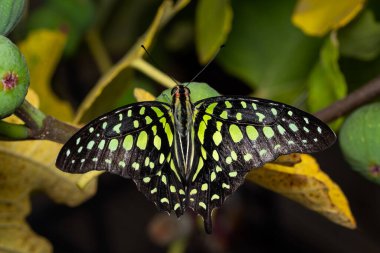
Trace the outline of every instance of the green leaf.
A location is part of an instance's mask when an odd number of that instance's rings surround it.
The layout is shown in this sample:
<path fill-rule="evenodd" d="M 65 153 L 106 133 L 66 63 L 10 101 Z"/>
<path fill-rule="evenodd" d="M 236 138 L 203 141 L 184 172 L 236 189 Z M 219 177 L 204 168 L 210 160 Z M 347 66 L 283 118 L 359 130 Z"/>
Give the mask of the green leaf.
<path fill-rule="evenodd" d="M 372 11 L 366 10 L 357 20 L 345 28 L 339 31 L 338 36 L 340 44 L 340 51 L 343 56 L 353 57 L 358 59 L 367 61 L 372 60 L 378 56 L 380 52 L 380 23 L 376 22 L 375 17 Z"/>
<path fill-rule="evenodd" d="M 380 123 L 380 103 L 379 102 L 361 107 L 351 114 L 344 123 L 340 131 L 339 140 L 340 146 L 345 157 L 350 166 L 368 179 L 379 184 L 380 184 Z"/>
<path fill-rule="evenodd" d="M 318 51 L 322 41 L 321 39 L 307 37 L 300 31 L 292 25 L 290 20 L 295 2 L 290 0 L 282 1 L 276 1 L 274 9 L 274 2 L 261 0 L 256 1 L 246 0 L 234 0 L 232 6 L 234 10 L 234 23 L 225 48 L 221 52 L 218 58 L 220 62 L 226 70 L 247 83 L 253 88 L 257 88 L 257 95 L 277 100 L 288 103 L 293 103 L 296 98 L 304 88 L 304 84 L 307 77 L 318 56 Z"/>
<path fill-rule="evenodd" d="M 309 92 L 307 103 L 311 112 L 315 112 L 326 107 L 337 100 L 343 98 L 347 92 L 347 87 L 345 79 L 339 68 L 338 62 L 339 56 L 339 49 L 335 32 L 330 37 L 326 39 L 325 43 L 321 51 L 319 60 L 311 72 L 308 81 L 307 81 Z M 340 124 L 336 123 L 335 128 Z"/>
<path fill-rule="evenodd" d="M 213 57 L 220 47 L 225 41 L 229 32 L 230 32 L 233 15 L 232 9 L 229 0 L 200 0 L 197 5 L 195 26 L 196 34 L 195 40 L 198 57 L 201 63 L 206 63 Z"/>

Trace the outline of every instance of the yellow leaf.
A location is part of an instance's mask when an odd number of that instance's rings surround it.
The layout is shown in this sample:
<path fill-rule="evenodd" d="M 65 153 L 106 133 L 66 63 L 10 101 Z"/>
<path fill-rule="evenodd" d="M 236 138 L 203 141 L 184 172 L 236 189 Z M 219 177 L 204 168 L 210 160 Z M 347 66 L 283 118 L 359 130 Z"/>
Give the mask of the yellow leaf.
<path fill-rule="evenodd" d="M 44 253 L 53 252 L 52 247 L 48 241 L 44 238 L 36 235 L 25 222 L 14 222 L 7 224 L 0 220 L 0 224 L 4 227 L 0 231 L 0 244 L 1 252 L 24 253 Z M 26 201 L 19 201 L 24 205 L 30 205 L 30 203 Z M 0 209 L 0 212 L 4 213 L 5 210 Z"/>
<path fill-rule="evenodd" d="M 52 90 L 50 82 L 53 74 L 60 59 L 61 58 L 66 41 L 66 36 L 63 32 L 56 30 L 50 30 L 43 29 L 32 31 L 24 41 L 20 43 L 19 47 L 25 58 L 30 72 L 30 87 L 35 90 L 38 95 L 42 98 L 40 108 L 44 113 L 51 115 L 61 120 L 70 121 L 72 120 L 73 116 L 72 110 L 68 102 L 62 100 L 57 97 Z"/>
<path fill-rule="evenodd" d="M 345 227 L 352 229 L 356 228 L 356 224 L 353 216 L 350 210 L 348 202 L 345 196 L 341 190 L 324 172 L 320 170 L 318 165 L 314 158 L 309 155 L 301 154 L 301 158 L 302 162 L 290 166 L 286 166 L 277 164 L 269 163 L 258 169 L 254 170 L 247 174 L 246 179 L 289 198 L 322 215 L 334 222 Z"/>
<path fill-rule="evenodd" d="M 62 145 L 48 141 L 25 141 L 23 142 L 0 142 L 0 159 L 1 163 L 0 168 L 0 246 L 1 249 L 12 249 L 11 252 L 40 252 L 42 253 L 51 252 L 51 246 L 47 241 L 34 234 L 25 222 L 26 217 L 30 211 L 30 205 L 29 194 L 37 190 L 44 192 L 56 202 L 65 204 L 70 206 L 74 206 L 79 204 L 95 194 L 97 181 L 93 180 L 80 190 L 75 184 L 81 179 L 82 175 L 76 175 L 62 172 L 55 168 L 55 160 Z"/>
<path fill-rule="evenodd" d="M 101 171 L 93 170 L 95 171 L 90 171 L 86 173 L 85 173 L 77 180 L 76 185 L 81 189 L 85 189 L 87 186 L 89 184 L 94 180 L 98 178 L 99 176 L 105 172 L 106 171 Z"/>
<path fill-rule="evenodd" d="M 155 96 L 153 95 L 149 92 L 143 89 L 139 88 L 135 88 L 134 91 L 134 95 L 138 102 L 147 101 L 151 101 L 155 100 Z"/>
<path fill-rule="evenodd" d="M 302 161 L 301 156 L 301 154 L 297 153 L 293 153 L 291 154 L 279 156 L 276 160 L 271 162 L 272 163 L 278 164 L 286 166 L 286 165 L 291 166 L 295 165 L 296 163 L 300 163 Z"/>
<path fill-rule="evenodd" d="M 298 0 L 297 4 L 292 17 L 293 24 L 301 29 L 305 33 L 312 36 L 322 36 L 332 30 L 334 30 L 344 26 L 348 23 L 362 10 L 365 0 L 348 0 L 342 1 L 320 0 Z"/>

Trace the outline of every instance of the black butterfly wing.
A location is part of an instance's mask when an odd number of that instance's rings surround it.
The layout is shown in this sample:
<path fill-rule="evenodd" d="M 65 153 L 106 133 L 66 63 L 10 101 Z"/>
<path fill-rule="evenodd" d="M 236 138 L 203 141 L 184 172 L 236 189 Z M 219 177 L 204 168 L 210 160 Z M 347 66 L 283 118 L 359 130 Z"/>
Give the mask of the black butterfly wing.
<path fill-rule="evenodd" d="M 262 99 L 239 97 L 222 96 L 201 100 L 195 104 L 194 129 L 196 146 L 199 154 L 189 177 L 188 188 L 189 198 L 188 206 L 201 215 L 205 221 L 206 230 L 211 231 L 211 213 L 213 209 L 221 206 L 227 196 L 234 192 L 243 182 L 246 173 L 251 169 L 260 167 L 264 164 L 276 159 L 280 155 L 299 152 L 304 153 L 318 152 L 327 148 L 333 144 L 336 138 L 334 132 L 325 124 L 313 116 L 296 108 L 280 103 Z"/>
<path fill-rule="evenodd" d="M 145 196 L 156 204 L 159 209 L 170 212 L 174 210 L 178 216 L 183 213 L 184 207 L 181 195 L 185 195 L 181 178 L 173 164 L 172 157 L 173 133 L 173 120 L 169 105 L 158 102 L 141 102 L 122 107 L 97 118 L 81 129 L 64 145 L 59 154 L 55 165 L 63 171 L 74 173 L 83 173 L 92 170 L 103 170 L 133 179 L 139 189 Z"/>

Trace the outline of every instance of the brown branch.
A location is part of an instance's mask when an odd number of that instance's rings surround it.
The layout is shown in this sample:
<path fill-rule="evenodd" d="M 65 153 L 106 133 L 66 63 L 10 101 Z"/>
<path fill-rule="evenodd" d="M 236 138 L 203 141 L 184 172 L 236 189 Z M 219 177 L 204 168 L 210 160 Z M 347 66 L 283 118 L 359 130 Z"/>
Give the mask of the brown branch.
<path fill-rule="evenodd" d="M 351 93 L 343 99 L 337 101 L 326 108 L 319 111 L 314 114 L 318 118 L 327 123 L 339 118 L 340 117 L 349 113 L 360 106 L 365 104 L 371 101 L 380 95 L 380 75 L 378 77 L 368 82 L 368 83 Z"/>
<path fill-rule="evenodd" d="M 15 115 L 17 116 L 25 122 L 25 126 L 22 127 L 27 128 L 27 136 L 22 136 L 23 140 L 49 140 L 60 143 L 65 143 L 74 133 L 78 131 L 78 128 L 58 120 L 51 116 L 45 114 L 25 100 L 21 106 L 15 111 Z M 8 124 L 8 132 L 14 133 L 19 133 L 21 125 Z M 2 131 L 3 137 L 11 137 L 10 135 Z M 20 138 L 16 138 L 13 140 L 20 140 Z"/>
<path fill-rule="evenodd" d="M 48 116 L 44 119 L 43 123 L 42 128 L 38 129 L 33 134 L 32 132 L 32 137 L 35 139 L 49 140 L 60 143 L 65 144 L 78 130 L 79 129 L 75 127 L 64 122 L 58 120 L 50 116 Z"/>

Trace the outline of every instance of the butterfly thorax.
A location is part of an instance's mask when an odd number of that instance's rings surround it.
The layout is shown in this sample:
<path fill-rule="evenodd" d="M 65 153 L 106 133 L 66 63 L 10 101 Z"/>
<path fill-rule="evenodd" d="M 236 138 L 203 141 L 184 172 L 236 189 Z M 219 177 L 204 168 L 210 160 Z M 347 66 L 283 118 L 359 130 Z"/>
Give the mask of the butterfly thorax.
<path fill-rule="evenodd" d="M 175 160 L 181 174 L 183 178 L 187 181 L 192 165 L 194 153 L 194 143 L 193 118 L 193 105 L 190 99 L 190 90 L 186 87 L 182 85 L 179 85 L 172 89 L 172 110 L 174 118 L 174 126 Z"/>

